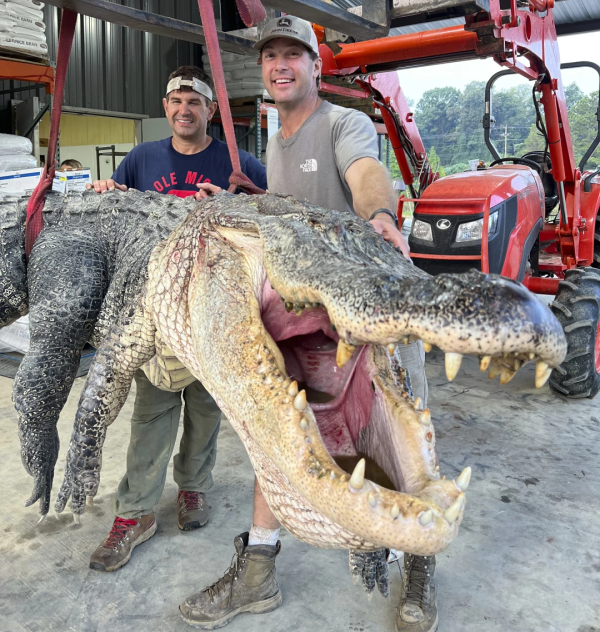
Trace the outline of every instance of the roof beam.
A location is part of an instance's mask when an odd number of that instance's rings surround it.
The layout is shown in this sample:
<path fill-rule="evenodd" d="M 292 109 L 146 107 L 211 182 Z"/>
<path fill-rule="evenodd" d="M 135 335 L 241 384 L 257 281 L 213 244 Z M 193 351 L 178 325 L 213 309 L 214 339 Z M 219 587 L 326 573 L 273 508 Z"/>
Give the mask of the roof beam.
<path fill-rule="evenodd" d="M 593 19 L 576 22 L 556 24 L 556 28 L 558 36 L 587 32 L 600 31 L 600 18 Z"/>
<path fill-rule="evenodd" d="M 162 36 L 191 42 L 201 45 L 205 44 L 204 29 L 199 25 L 156 14 L 143 11 L 104 0 L 44 0 L 48 4 L 64 9 L 68 9 L 78 13 L 104 21 Z M 256 56 L 256 51 L 251 47 L 254 41 L 219 31 L 217 32 L 221 50 L 235 53 Z"/>
<path fill-rule="evenodd" d="M 340 8 L 322 0 L 263 0 L 263 4 L 270 7 L 353 37 L 358 41 L 362 41 L 384 37 L 389 34 L 389 9 L 387 0 L 363 0 L 362 12 L 371 19 L 366 19 L 360 15 Z"/>

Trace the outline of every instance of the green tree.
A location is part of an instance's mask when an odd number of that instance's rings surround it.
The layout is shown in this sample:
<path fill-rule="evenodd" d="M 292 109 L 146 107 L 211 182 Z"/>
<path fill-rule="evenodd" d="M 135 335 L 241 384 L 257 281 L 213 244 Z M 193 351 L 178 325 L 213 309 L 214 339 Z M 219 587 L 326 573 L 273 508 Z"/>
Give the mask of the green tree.
<path fill-rule="evenodd" d="M 436 170 L 439 173 L 440 177 L 445 177 L 446 173 L 438 155 L 434 146 L 432 146 L 428 153 L 428 159 L 432 169 L 435 173 Z"/>
<path fill-rule="evenodd" d="M 573 105 L 569 114 L 571 133 L 574 149 L 576 163 L 577 165 L 590 146 L 598 131 L 598 122 L 596 118 L 596 113 L 598 106 L 599 93 L 596 91 L 582 98 L 574 105 Z M 593 155 L 589 159 L 585 168 L 589 169 L 597 167 L 600 163 L 600 148 L 597 148 Z"/>
<path fill-rule="evenodd" d="M 430 90 L 425 92 L 416 107 L 415 118 L 426 148 L 435 144 L 438 148 L 438 152 L 443 165 L 451 162 L 454 149 L 456 128 L 458 121 L 458 112 L 456 105 L 461 96 L 461 92 L 454 87 L 444 87 Z"/>

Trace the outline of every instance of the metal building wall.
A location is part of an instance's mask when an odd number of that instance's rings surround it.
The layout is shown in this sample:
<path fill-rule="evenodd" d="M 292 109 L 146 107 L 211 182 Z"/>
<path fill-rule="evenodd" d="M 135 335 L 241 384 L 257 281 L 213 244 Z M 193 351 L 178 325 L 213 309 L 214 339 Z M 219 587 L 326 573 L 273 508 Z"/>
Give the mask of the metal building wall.
<path fill-rule="evenodd" d="M 106 23 L 80 15 L 72 48 L 65 90 L 65 106 L 143 114 L 153 117 L 163 116 L 162 99 L 168 75 L 178 66 L 187 64 L 202 65 L 202 49 L 199 45 L 158 36 Z M 200 23 L 196 0 L 115 0 L 120 4 L 190 22 Z M 23 82 L 3 80 L 0 84 L 0 110 L 6 109 L 11 98 L 24 100 L 37 95 L 43 103 L 47 98 L 43 88 L 33 87 Z M 47 4 L 44 11 L 50 59 L 55 60 L 56 56 L 60 10 Z"/>

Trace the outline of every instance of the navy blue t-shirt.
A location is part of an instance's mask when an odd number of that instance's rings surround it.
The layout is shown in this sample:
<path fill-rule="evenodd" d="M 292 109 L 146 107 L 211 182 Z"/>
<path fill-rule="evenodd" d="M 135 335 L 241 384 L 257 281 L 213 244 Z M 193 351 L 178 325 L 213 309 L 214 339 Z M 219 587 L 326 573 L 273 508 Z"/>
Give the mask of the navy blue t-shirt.
<path fill-rule="evenodd" d="M 207 148 L 201 152 L 188 155 L 177 152 L 173 147 L 170 137 L 160 141 L 143 143 L 133 148 L 124 159 L 114 173 L 112 177 L 116 182 L 141 191 L 152 191 L 186 197 L 198 191 L 197 183 L 211 183 L 227 190 L 232 169 L 232 165 L 226 143 L 213 138 Z M 266 170 L 261 162 L 247 152 L 239 150 L 242 171 L 260 188 L 267 190 Z"/>

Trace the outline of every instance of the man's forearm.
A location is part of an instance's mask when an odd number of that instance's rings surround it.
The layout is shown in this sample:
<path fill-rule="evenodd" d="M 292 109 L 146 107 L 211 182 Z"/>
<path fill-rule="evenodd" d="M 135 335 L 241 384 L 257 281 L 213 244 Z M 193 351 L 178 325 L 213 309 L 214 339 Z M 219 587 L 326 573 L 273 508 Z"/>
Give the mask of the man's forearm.
<path fill-rule="evenodd" d="M 353 181 L 350 185 L 353 196 L 353 203 L 356 214 L 368 221 L 372 213 L 381 208 L 390 210 L 394 214 L 396 207 L 396 203 L 391 182 L 385 168 L 372 159 L 369 164 L 353 175 Z M 377 219 L 387 223 L 394 224 L 393 220 L 388 214 L 381 213 L 376 216 Z"/>

